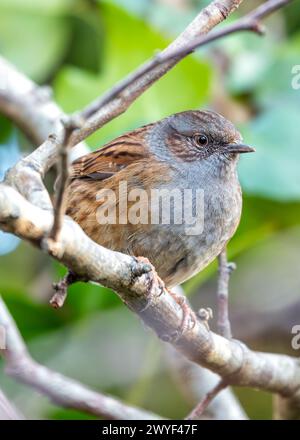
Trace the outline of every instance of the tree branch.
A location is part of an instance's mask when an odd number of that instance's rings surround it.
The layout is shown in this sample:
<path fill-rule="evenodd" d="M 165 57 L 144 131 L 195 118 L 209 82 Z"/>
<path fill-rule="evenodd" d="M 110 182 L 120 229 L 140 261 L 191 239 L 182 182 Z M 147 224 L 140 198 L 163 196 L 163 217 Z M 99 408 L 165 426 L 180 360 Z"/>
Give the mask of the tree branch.
<path fill-rule="evenodd" d="M 0 351 L 4 358 L 5 362 L 5 370 L 8 375 L 25 384 L 29 385 L 52 400 L 55 404 L 68 408 L 76 409 L 99 417 L 103 417 L 108 419 L 147 420 L 159 419 L 160 417 L 153 413 L 124 404 L 117 400 L 109 396 L 93 391 L 76 381 L 66 377 L 43 366 L 34 361 L 29 354 L 22 338 L 10 314 L 3 301 L 0 296 L 0 325 L 4 326 L 6 333 L 6 349 Z"/>
<path fill-rule="evenodd" d="M 62 121 L 66 120 L 66 115 L 53 100 L 51 88 L 47 86 L 39 86 L 20 72 L 10 63 L 0 55 L 0 112 L 13 121 L 26 135 L 36 146 L 42 144 L 49 135 L 55 134 L 57 138 L 63 136 L 64 128 Z M 87 147 L 83 142 L 75 151 L 73 156 L 82 154 L 88 151 Z M 50 168 L 55 162 L 56 157 L 51 154 L 49 159 L 48 168 Z"/>
<path fill-rule="evenodd" d="M 109 91 L 82 110 L 75 114 L 80 116 L 85 122 L 81 129 L 75 130 L 71 138 L 72 145 L 75 145 L 101 127 L 127 110 L 131 104 L 155 82 L 164 75 L 188 54 L 185 48 L 190 44 L 198 37 L 209 32 L 214 27 L 228 17 L 228 15 L 238 8 L 242 0 L 213 0 L 207 7 L 203 9 L 184 31 L 166 48 L 157 56 L 144 65 L 142 65 Z M 183 52 L 178 56 L 174 58 L 174 52 L 178 50 Z"/>
<path fill-rule="evenodd" d="M 63 122 L 68 118 L 52 99 L 50 87 L 40 87 L 20 72 L 0 55 L 0 112 L 12 120 L 27 136 L 35 145 L 41 145 L 34 152 L 19 162 L 13 169 L 8 172 L 6 180 L 31 202 L 45 209 L 52 210 L 52 204 L 48 193 L 43 184 L 42 179 L 46 173 L 56 163 L 59 152 L 59 146 L 64 135 L 64 127 Z M 73 158 L 90 151 L 83 141 L 72 152 Z"/>
<path fill-rule="evenodd" d="M 220 377 L 206 368 L 202 368 L 187 359 L 171 347 L 168 348 L 166 357 L 172 375 L 179 388 L 186 399 L 191 405 L 195 405 L 197 402 L 202 401 L 209 391 L 215 387 L 220 380 Z M 233 393 L 229 386 L 222 393 L 215 397 L 203 413 L 201 418 L 217 420 L 246 420 L 247 416 L 238 400 Z"/>
<path fill-rule="evenodd" d="M 0 420 L 24 420 L 24 416 L 15 407 L 8 399 L 2 391 L 0 388 Z M 1 354 L 1 349 L 0 352 Z"/>
<path fill-rule="evenodd" d="M 239 6 L 242 0 L 233 1 L 214 1 L 200 12 L 199 14 L 183 33 L 166 48 L 138 68 L 105 94 L 90 104 L 84 109 L 76 114 L 86 121 L 82 128 L 73 132 L 72 141 L 74 145 L 125 111 L 144 91 L 185 57 L 197 49 L 211 42 L 237 32 L 247 31 L 262 34 L 263 29 L 260 23 L 262 19 L 290 2 L 292 0 L 270 0 L 236 22 L 223 29 L 206 34 L 215 26 L 222 21 Z"/>
<path fill-rule="evenodd" d="M 54 221 L 51 201 L 42 181 L 42 176 L 57 160 L 60 145 L 74 145 L 126 110 L 133 101 L 184 57 L 198 46 L 237 31 L 246 30 L 260 31 L 260 27 L 253 24 L 269 13 L 286 4 L 287 0 L 270 0 L 250 14 L 252 23 L 243 19 L 235 23 L 235 30 L 222 30 L 207 37 L 202 37 L 238 7 L 242 0 L 221 0 L 213 2 L 203 10 L 178 38 L 159 55 L 167 58 L 146 72 L 138 70 L 105 95 L 74 116 L 84 116 L 83 127 L 74 129 L 67 137 L 61 122 L 62 111 L 47 97 L 44 101 L 33 83 L 0 58 L 0 76 L 8 79 L 8 83 L 0 91 L 0 110 L 15 121 L 31 138 L 43 143 L 39 148 L 9 171 L 4 184 L 0 184 L 0 228 L 13 233 L 41 248 L 81 277 L 100 283 L 115 290 L 128 307 L 133 311 L 164 340 L 168 341 L 189 359 L 219 374 L 226 383 L 254 387 L 280 394 L 296 408 L 300 401 L 300 366 L 298 360 L 287 356 L 255 352 L 235 340 L 228 340 L 209 331 L 199 320 L 194 327 L 179 338 L 173 339 L 173 334 L 177 335 L 178 325 L 182 320 L 182 310 L 170 295 L 161 293 L 162 287 L 153 272 L 133 258 L 101 247 L 87 237 L 78 225 L 62 215 L 64 180 L 61 192 L 62 196 L 56 210 L 59 226 L 54 234 L 55 240 L 49 240 Z M 21 339 L 12 331 L 14 346 L 13 351 L 6 351 L 10 374 L 20 377 L 23 382 L 30 384 L 55 399 L 62 405 L 78 405 L 78 396 L 82 393 L 91 400 L 94 411 L 96 402 L 98 414 L 108 414 L 112 418 L 124 415 L 129 418 L 135 409 L 115 407 L 113 415 L 108 410 L 106 404 L 111 408 L 110 402 L 103 400 L 103 396 L 86 389 L 79 384 L 53 372 L 34 362 L 29 356 Z M 86 400 L 79 399 L 85 410 L 90 410 Z M 70 393 L 66 396 L 63 392 L 63 386 L 66 382 Z M 56 134 L 44 141 L 51 132 Z M 34 380 L 30 371 L 35 373 Z"/>
<path fill-rule="evenodd" d="M 227 253 L 226 248 L 221 252 L 218 258 L 219 265 L 218 288 L 217 294 L 218 310 L 218 330 L 221 335 L 227 338 L 232 338 L 231 328 L 228 311 L 229 282 L 230 274 L 235 268 L 235 265 L 232 263 L 228 263 L 227 258 Z"/>
<path fill-rule="evenodd" d="M 174 340 L 173 335 L 178 335 L 178 325 L 182 320 L 182 309 L 166 291 L 161 295 L 162 288 L 152 272 L 143 273 L 136 259 L 127 255 L 111 251 L 98 245 L 86 236 L 80 227 L 67 216 L 64 220 L 59 239 L 54 246 L 45 248 L 44 237 L 48 235 L 53 221 L 51 214 L 32 205 L 13 189 L 3 184 L 0 187 L 0 227 L 47 250 L 49 254 L 81 276 L 115 290 L 127 306 L 133 311 L 164 340 L 168 340 L 172 345 L 189 359 L 217 373 L 231 385 L 249 386 L 280 394 L 296 402 L 300 401 L 300 364 L 298 359 L 283 355 L 264 353 L 252 351 L 243 344 L 235 340 L 228 340 L 210 331 L 199 320 L 192 329 Z M 154 300 L 149 302 L 149 293 Z"/>
<path fill-rule="evenodd" d="M 54 219 L 52 228 L 49 237 L 50 240 L 56 241 L 62 225 L 63 217 L 65 213 L 64 202 L 64 194 L 68 184 L 70 171 L 69 166 L 69 159 L 70 139 L 72 134 L 75 129 L 81 126 L 79 123 L 79 118 L 72 118 L 70 117 L 63 122 L 64 126 L 64 131 L 63 138 L 59 147 L 58 153 L 59 157 L 57 169 L 58 169 L 57 175 L 56 186 L 54 209 Z"/>
<path fill-rule="evenodd" d="M 166 359 L 173 377 L 188 402 L 194 405 L 196 403 L 203 400 L 207 395 L 220 381 L 220 376 L 205 368 L 200 367 L 183 356 L 170 345 L 166 351 Z M 223 392 L 215 397 L 204 409 L 201 418 L 217 420 L 246 420 L 247 416 L 231 389 L 228 386 Z M 184 295 L 184 289 L 180 286 L 175 287 L 177 295 Z"/>
<path fill-rule="evenodd" d="M 212 401 L 219 393 L 225 389 L 228 385 L 225 380 L 220 380 L 214 388 L 209 392 L 206 395 L 201 401 L 191 412 L 187 417 L 186 419 L 189 420 L 195 420 L 199 419 Z"/>

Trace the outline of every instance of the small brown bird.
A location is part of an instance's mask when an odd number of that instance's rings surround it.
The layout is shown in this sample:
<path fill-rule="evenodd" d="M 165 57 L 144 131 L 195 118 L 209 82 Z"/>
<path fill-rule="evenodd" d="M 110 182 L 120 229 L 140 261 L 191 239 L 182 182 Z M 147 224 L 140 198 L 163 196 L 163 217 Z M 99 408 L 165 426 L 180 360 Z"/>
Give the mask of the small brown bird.
<path fill-rule="evenodd" d="M 234 233 L 239 223 L 242 204 L 241 192 L 236 169 L 239 154 L 255 150 L 243 144 L 241 136 L 232 123 L 216 113 L 209 111 L 187 111 L 176 114 L 123 135 L 112 141 L 102 148 L 75 161 L 72 165 L 71 180 L 66 194 L 67 214 L 73 218 L 94 241 L 110 249 L 136 256 L 142 256 L 149 259 L 168 288 L 180 284 L 203 269 L 218 256 Z"/>

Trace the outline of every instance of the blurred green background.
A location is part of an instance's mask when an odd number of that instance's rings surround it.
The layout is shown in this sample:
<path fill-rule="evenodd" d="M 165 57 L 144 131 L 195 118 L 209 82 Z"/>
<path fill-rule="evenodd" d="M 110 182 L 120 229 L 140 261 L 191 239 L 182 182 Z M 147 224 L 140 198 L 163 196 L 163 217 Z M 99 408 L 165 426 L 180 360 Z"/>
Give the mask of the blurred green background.
<path fill-rule="evenodd" d="M 230 297 L 233 334 L 254 348 L 298 355 L 291 347 L 291 327 L 300 323 L 300 91 L 292 88 L 292 67 L 300 64 L 300 0 L 295 0 L 291 5 L 264 21 L 268 30 L 264 38 L 248 34 L 238 34 L 205 47 L 181 63 L 135 102 L 128 111 L 88 139 L 89 146 L 94 149 L 123 132 L 178 111 L 199 108 L 211 108 L 225 115 L 239 126 L 246 142 L 256 146 L 257 153 L 241 159 L 239 171 L 244 193 L 244 208 L 241 224 L 229 247 L 229 254 L 239 267 L 231 278 Z M 115 294 L 101 287 L 81 283 L 72 287 L 66 304 L 62 310 L 56 311 L 47 306 L 52 284 L 65 270 L 39 251 L 9 235 L 0 232 L 0 291 L 18 324 L 35 359 L 94 388 L 119 396 L 123 401 L 142 406 L 168 417 L 184 417 L 192 406 L 170 373 L 165 357 L 165 348 L 119 300 Z M 0 0 L 0 53 L 40 84 L 49 84 L 53 87 L 54 97 L 65 112 L 75 111 L 103 92 L 176 36 L 208 1 L 196 0 Z M 0 385 L 28 418 L 85 418 L 85 414 L 61 409 L 32 390 L 7 378 L 0 363 Z M 10 122 L 0 115 L 0 176 L 23 154 L 33 148 Z M 195 308 L 211 306 L 215 311 L 216 265 L 212 265 L 186 284 L 184 288 Z M 238 389 L 237 393 L 250 418 L 271 418 L 271 395 L 250 390 Z M 231 20 L 245 13 L 260 1 L 245 2 Z"/>

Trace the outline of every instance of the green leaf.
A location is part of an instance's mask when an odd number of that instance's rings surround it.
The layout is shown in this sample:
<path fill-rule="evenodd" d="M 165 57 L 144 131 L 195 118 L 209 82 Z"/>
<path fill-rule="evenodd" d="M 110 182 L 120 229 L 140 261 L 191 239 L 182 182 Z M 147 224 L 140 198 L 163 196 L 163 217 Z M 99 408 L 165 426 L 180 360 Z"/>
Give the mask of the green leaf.
<path fill-rule="evenodd" d="M 75 321 L 98 310 L 106 310 L 120 306 L 121 301 L 115 292 L 98 284 L 93 283 L 77 282 L 68 288 L 68 296 L 63 308 L 63 313 L 67 315 L 69 321 Z M 53 265 L 57 274 L 57 279 L 61 279 L 66 273 L 66 268 L 62 265 L 54 261 Z"/>
<path fill-rule="evenodd" d="M 23 72 L 35 80 L 39 81 L 43 81 L 50 75 L 61 60 L 67 47 L 70 35 L 68 21 L 60 16 L 54 16 L 19 10 L 10 9 L 0 3 L 0 54 L 12 62 L 18 68 Z"/>
<path fill-rule="evenodd" d="M 277 46 L 272 57 L 272 61 L 269 66 L 261 77 L 257 88 L 255 92 L 256 101 L 260 106 L 272 108 L 275 106 L 286 108 L 286 112 L 291 111 L 288 107 L 290 101 L 300 107 L 300 90 L 295 90 L 292 86 L 292 81 L 293 77 L 292 70 L 293 66 L 300 64 L 300 60 L 299 56 L 300 50 L 300 32 L 284 44 Z"/>
<path fill-rule="evenodd" d="M 102 52 L 103 32 L 103 26 L 98 5 L 93 1 L 89 1 L 79 0 L 72 12 L 70 19 L 70 24 L 72 28 L 72 37 L 64 63 L 73 65 L 81 69 L 87 70 L 93 73 L 99 73 L 100 65 L 100 56 Z"/>
<path fill-rule="evenodd" d="M 229 259 L 234 261 L 241 254 L 254 247 L 259 243 L 264 241 L 271 237 L 274 237 L 280 231 L 288 229 L 300 224 L 300 202 L 286 202 L 284 203 L 268 199 L 246 196 L 244 193 L 243 202 L 243 208 L 241 221 L 236 233 L 229 243 L 228 252 Z M 186 282 L 184 286 L 185 293 L 189 295 L 197 292 L 200 286 L 217 272 L 217 262 L 215 261 L 194 277 Z"/>
<path fill-rule="evenodd" d="M 102 63 L 103 69 L 99 76 L 89 74 L 85 71 L 68 67 L 62 69 L 55 82 L 55 88 L 56 98 L 66 111 L 74 111 L 80 108 L 104 92 L 147 59 L 152 56 L 156 49 L 165 47 L 169 42 L 140 19 L 131 16 L 120 9 L 106 5 L 101 9 L 105 31 L 104 50 Z M 212 73 L 208 62 L 189 57 L 148 90 L 145 94 L 138 99 L 126 113 L 103 128 L 100 132 L 96 133 L 91 137 L 90 142 L 96 146 L 113 137 L 125 131 L 175 112 L 199 107 L 208 98 Z"/>
<path fill-rule="evenodd" d="M 286 25 L 288 33 L 291 34 L 294 32 L 298 32 L 300 24 L 300 3 L 296 1 L 295 2 L 291 2 L 282 9 L 282 13 L 284 14 L 285 18 Z"/>
<path fill-rule="evenodd" d="M 17 292 L 11 291 L 7 291 L 3 298 L 7 306 L 15 320 L 23 338 L 27 340 L 48 332 L 51 331 L 56 330 L 65 324 L 64 316 L 63 314 L 59 314 L 47 304 L 43 305 L 32 302 L 26 294 L 25 292 Z"/>
<path fill-rule="evenodd" d="M 59 15 L 66 12 L 70 10 L 71 6 L 74 6 L 77 0 L 15 0 L 1 0 L 1 9 L 5 10 L 6 9 L 18 11 L 23 14 L 27 12 L 34 13 L 49 15 Z"/>
<path fill-rule="evenodd" d="M 239 94 L 248 93 L 258 86 L 263 76 L 271 64 L 274 50 L 274 42 L 269 38 L 261 38 L 254 34 L 239 34 L 238 36 L 234 35 L 219 41 L 216 43 L 225 53 L 228 60 L 228 72 L 226 76 L 226 85 L 230 92 L 234 94 Z"/>
<path fill-rule="evenodd" d="M 239 169 L 242 185 L 247 193 L 253 195 L 259 195 L 283 201 L 300 200 L 300 175 L 299 171 L 300 155 L 299 143 L 300 135 L 300 107 L 290 101 L 289 105 L 285 104 L 263 112 L 260 116 L 253 120 L 243 132 L 247 142 L 256 147 L 256 153 L 242 157 Z"/>
<path fill-rule="evenodd" d="M 31 246 L 23 241 L 21 241 L 20 246 L 13 252 L 4 256 L 0 256 L 0 294 L 5 293 L 8 289 L 12 289 L 15 291 L 23 291 L 25 286 L 29 287 L 32 283 L 47 264 L 48 258 L 35 248 Z"/>

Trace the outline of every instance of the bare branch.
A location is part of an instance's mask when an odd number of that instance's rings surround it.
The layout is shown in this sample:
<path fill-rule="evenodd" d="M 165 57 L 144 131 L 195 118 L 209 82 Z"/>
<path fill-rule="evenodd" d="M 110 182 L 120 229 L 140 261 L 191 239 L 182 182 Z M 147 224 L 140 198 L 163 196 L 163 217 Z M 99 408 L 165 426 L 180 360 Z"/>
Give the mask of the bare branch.
<path fill-rule="evenodd" d="M 225 248 L 218 257 L 219 265 L 218 289 L 217 293 L 218 309 L 218 327 L 219 333 L 223 336 L 227 338 L 232 338 L 231 328 L 228 311 L 228 297 L 229 283 L 230 273 L 235 269 L 235 265 L 232 263 L 228 263 L 227 258 L 227 253 Z"/>
<path fill-rule="evenodd" d="M 47 87 L 40 87 L 21 73 L 12 65 L 0 56 L 0 112 L 10 118 L 28 137 L 36 145 L 41 145 L 34 152 L 21 161 L 7 173 L 6 181 L 13 186 L 32 203 L 45 209 L 52 210 L 52 204 L 49 196 L 43 184 L 42 179 L 47 171 L 54 165 L 57 159 L 58 150 L 64 135 L 64 126 L 62 122 L 67 117 L 51 98 L 51 89 Z M 80 143 L 72 153 L 72 158 L 90 151 L 84 143 Z"/>
<path fill-rule="evenodd" d="M 51 133 L 55 133 L 59 134 L 62 129 L 60 119 L 63 114 L 59 108 L 51 99 L 51 90 L 46 87 L 40 87 L 21 73 L 4 58 L 0 57 L 0 111 L 16 123 L 35 145 L 41 144 Z"/>
<path fill-rule="evenodd" d="M 0 389 L 0 420 L 24 420 L 24 416 L 15 407 L 8 399 Z"/>
<path fill-rule="evenodd" d="M 228 340 L 210 331 L 199 320 L 192 329 L 174 340 L 173 335 L 178 335 L 178 327 L 182 319 L 182 309 L 168 293 L 161 294 L 161 286 L 157 281 L 152 272 L 143 273 L 137 269 L 138 263 L 135 258 L 109 250 L 98 245 L 86 236 L 78 225 L 66 216 L 64 220 L 59 239 L 52 248 L 48 246 L 45 250 L 51 255 L 81 276 L 115 290 L 130 309 L 139 315 L 142 320 L 157 333 L 159 337 L 172 343 L 172 345 L 189 359 L 219 374 L 229 384 L 255 387 L 283 395 L 296 401 L 300 400 L 300 368 L 298 359 L 283 355 L 257 352 L 251 351 L 243 344 L 235 340 Z M 13 233 L 42 247 L 45 243 L 43 238 L 49 234 L 53 220 L 51 214 L 32 205 L 13 189 L 3 184 L 0 187 L 0 228 Z M 154 300 L 149 302 L 149 293 Z"/>
<path fill-rule="evenodd" d="M 170 346 L 166 353 L 166 358 L 173 378 L 188 403 L 194 406 L 197 402 L 202 401 L 209 391 L 215 387 L 220 380 L 220 377 L 206 368 L 202 368 L 187 359 Z M 212 401 L 203 413 L 202 418 L 217 420 L 246 420 L 247 416 L 241 405 L 229 386 Z"/>
<path fill-rule="evenodd" d="M 187 55 L 184 49 L 187 45 L 192 43 L 199 36 L 207 33 L 215 26 L 221 22 L 241 4 L 242 0 L 213 0 L 207 7 L 203 9 L 184 31 L 166 48 L 161 52 L 160 56 L 169 60 L 165 62 L 157 61 L 156 57 L 148 63 L 140 67 L 123 80 L 103 96 L 97 99 L 80 112 L 77 113 L 86 121 L 82 128 L 74 131 L 71 141 L 73 146 L 101 127 L 127 110 L 130 105 L 155 82 L 164 75 L 182 59 Z M 174 58 L 174 51 L 183 49 L 184 54 Z"/>
<path fill-rule="evenodd" d="M 70 172 L 69 167 L 70 157 L 69 159 L 70 139 L 72 134 L 75 129 L 80 127 L 79 118 L 66 118 L 63 123 L 64 125 L 64 133 L 63 138 L 58 151 L 59 154 L 58 159 L 58 165 L 57 167 L 58 171 L 57 175 L 55 200 L 54 209 L 54 219 L 52 229 L 50 233 L 49 239 L 55 242 L 59 234 L 65 212 L 64 201 L 64 195 L 69 179 L 69 174 Z"/>
<path fill-rule="evenodd" d="M 91 414 L 109 419 L 125 419 L 130 420 L 145 419 L 149 420 L 154 419 L 159 419 L 160 417 L 153 413 L 142 410 L 122 403 L 116 399 L 111 397 L 91 390 L 79 383 L 47 368 L 35 362 L 31 357 L 28 352 L 24 342 L 10 314 L 3 301 L 0 296 L 0 325 L 5 327 L 7 335 L 6 340 L 7 342 L 6 349 L 0 352 L 3 356 L 5 361 L 5 370 L 10 376 L 23 383 L 31 386 L 41 393 L 46 395 L 55 403 L 64 407 L 76 409 Z"/>
<path fill-rule="evenodd" d="M 55 292 L 51 299 L 50 300 L 50 304 L 51 304 L 53 308 L 61 308 L 63 305 L 67 296 L 67 293 L 69 286 L 79 281 L 89 281 L 83 278 L 82 278 L 70 271 L 68 271 L 68 272 L 58 283 L 54 283 L 53 286 Z"/>
<path fill-rule="evenodd" d="M 189 420 L 195 420 L 200 419 L 206 409 L 211 402 L 221 391 L 225 389 L 228 385 L 225 380 L 220 380 L 216 386 L 209 392 L 207 394 L 204 398 L 194 409 L 187 417 L 186 419 Z"/>
<path fill-rule="evenodd" d="M 101 98 L 97 100 L 76 116 L 83 116 L 85 120 L 82 127 L 71 130 L 67 135 L 61 124 L 61 111 L 48 99 L 37 99 L 36 86 L 0 58 L 0 77 L 13 73 L 14 81 L 10 75 L 7 85 L 0 90 L 0 110 L 15 121 L 32 138 L 41 142 L 52 132 L 57 135 L 47 140 L 34 152 L 9 171 L 4 184 L 0 184 L 0 228 L 35 244 L 82 277 L 114 289 L 129 308 L 133 311 L 164 340 L 168 341 L 189 359 L 219 374 L 222 378 L 222 383 L 250 386 L 280 394 L 294 408 L 298 408 L 300 400 L 300 366 L 298 360 L 288 356 L 254 352 L 238 341 L 226 339 L 209 331 L 207 327 L 199 321 L 179 338 L 173 338 L 178 332 L 178 325 L 182 320 L 182 310 L 173 298 L 165 292 L 161 295 L 161 286 L 154 273 L 143 267 L 135 258 L 105 249 L 88 238 L 77 224 L 63 216 L 63 195 L 68 176 L 67 163 L 67 154 L 61 154 L 61 167 L 64 172 L 54 218 L 50 199 L 42 181 L 43 174 L 56 162 L 59 144 L 66 151 L 68 146 L 76 144 L 100 127 L 126 110 L 133 101 L 191 51 L 197 47 L 233 32 L 232 27 L 204 37 L 205 33 L 224 20 L 243 0 L 217 0 L 205 8 L 178 38 L 159 55 L 167 60 L 154 65 L 149 71 L 138 70 Z M 30 357 L 19 334 L 7 312 L 1 307 L 0 316 L 9 331 L 9 349 L 4 351 L 9 374 L 45 393 L 60 404 L 88 411 L 98 415 L 106 415 L 111 418 L 133 418 L 139 416 L 145 418 L 154 415 L 128 407 L 115 400 L 92 391 L 34 362 Z M 236 24 L 235 30 L 250 30 L 260 32 L 259 19 L 289 2 L 282 0 L 270 0 Z M 211 400 L 221 385 L 206 398 Z M 55 113 L 55 117 L 49 121 L 49 115 Z M 49 234 L 56 240 L 49 240 Z M 66 385 L 68 393 L 64 393 Z"/>
<path fill-rule="evenodd" d="M 149 62 L 148 66 L 143 68 L 151 70 L 153 66 L 149 66 L 150 63 L 162 64 L 174 58 L 183 57 L 193 52 L 203 46 L 207 44 L 230 35 L 239 32 L 253 32 L 264 36 L 265 30 L 261 23 L 262 19 L 291 2 L 293 0 L 270 0 L 258 7 L 253 11 L 232 24 L 222 29 L 211 32 L 206 36 L 201 35 L 200 37 L 196 38 L 189 44 L 181 48 L 173 50 L 166 57 L 163 52 L 157 55 L 154 59 Z"/>
<path fill-rule="evenodd" d="M 43 178 L 45 174 L 55 161 L 57 156 L 57 140 L 55 136 L 49 136 L 49 138 L 38 148 L 29 155 L 18 162 L 15 166 L 8 170 L 5 177 L 5 182 L 15 189 L 34 205 L 40 207 L 41 209 L 53 211 L 52 203 L 49 194 L 44 185 Z"/>
<path fill-rule="evenodd" d="M 297 399 L 286 398 L 282 396 L 278 395 L 275 395 L 273 399 L 273 405 L 274 411 L 273 418 L 277 420 L 300 420 L 300 401 Z"/>
<path fill-rule="evenodd" d="M 0 55 L 0 112 L 12 120 L 27 136 L 32 141 L 34 145 L 41 145 L 50 135 L 55 134 L 58 140 L 62 136 L 64 127 L 62 121 L 67 117 L 57 104 L 53 101 L 51 88 L 47 86 L 39 86 L 20 72 L 11 64 Z M 75 149 L 74 156 L 85 153 L 89 148 L 83 143 Z M 51 162 L 49 158 L 48 169 L 55 163 L 55 156 L 50 154 Z"/>
<path fill-rule="evenodd" d="M 76 130 L 72 139 L 74 145 L 114 118 L 126 110 L 137 97 L 175 65 L 185 57 L 197 49 L 211 42 L 237 32 L 248 31 L 262 34 L 263 30 L 260 21 L 265 17 L 290 2 L 292 0 L 270 0 L 236 22 L 223 29 L 204 35 L 225 18 L 238 7 L 242 0 L 238 1 L 215 1 L 202 10 L 186 30 L 171 44 L 165 49 L 157 54 L 147 62 L 142 65 L 120 82 L 103 96 L 97 99 L 80 112 L 77 113 L 86 121 L 81 130 Z"/>

